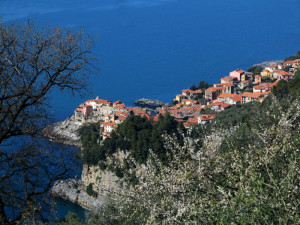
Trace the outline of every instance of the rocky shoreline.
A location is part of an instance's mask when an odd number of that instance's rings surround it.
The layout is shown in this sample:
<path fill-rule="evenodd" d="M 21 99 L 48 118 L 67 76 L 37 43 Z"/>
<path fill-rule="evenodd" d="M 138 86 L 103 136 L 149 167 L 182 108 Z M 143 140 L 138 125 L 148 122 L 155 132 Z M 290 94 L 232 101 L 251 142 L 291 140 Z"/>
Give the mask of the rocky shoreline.
<path fill-rule="evenodd" d="M 79 179 L 69 179 L 67 180 L 62 180 L 56 181 L 52 188 L 50 192 L 53 196 L 57 196 L 70 201 L 77 204 L 81 205 L 83 208 L 94 211 L 98 209 L 100 207 L 104 205 L 105 199 L 102 195 L 101 198 L 96 198 L 88 195 L 86 191 L 86 187 L 83 182 Z"/>
<path fill-rule="evenodd" d="M 255 66 L 261 69 L 263 69 L 268 66 L 275 64 L 281 63 L 284 61 L 282 60 L 270 60 L 272 61 L 267 61 L 260 63 L 252 65 Z"/>
<path fill-rule="evenodd" d="M 54 124 L 49 126 L 44 129 L 44 135 L 50 139 L 48 140 L 58 143 L 67 145 L 71 145 L 80 146 L 80 138 L 77 133 L 77 131 L 80 127 L 81 126 L 77 123 L 75 121 L 74 115 L 65 120 Z"/>
<path fill-rule="evenodd" d="M 134 104 L 138 106 L 146 107 L 146 108 L 148 107 L 154 109 L 158 107 L 166 106 L 170 106 L 170 104 L 168 103 L 162 102 L 164 101 L 149 99 L 144 98 L 134 101 Z"/>

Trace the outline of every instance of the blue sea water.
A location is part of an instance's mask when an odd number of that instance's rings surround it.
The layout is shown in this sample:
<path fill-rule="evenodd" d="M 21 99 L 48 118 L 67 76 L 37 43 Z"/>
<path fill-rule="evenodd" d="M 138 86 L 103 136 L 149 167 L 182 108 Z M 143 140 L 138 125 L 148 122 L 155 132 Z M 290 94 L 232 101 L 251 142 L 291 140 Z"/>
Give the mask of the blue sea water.
<path fill-rule="evenodd" d="M 61 120 L 72 114 L 75 107 L 85 100 L 97 97 L 115 101 L 119 99 L 130 105 L 135 100 L 142 97 L 159 99 L 170 103 L 175 95 L 183 89 L 202 80 L 209 82 L 218 82 L 219 78 L 238 68 L 246 69 L 252 65 L 266 60 L 281 59 L 294 54 L 300 47 L 300 38 L 298 26 L 300 19 L 300 0 L 294 0 L 283 1 L 277 0 L 212 0 L 208 1 L 198 0 L 53 0 L 1 0 L 0 5 L 0 15 L 5 22 L 14 21 L 25 21 L 29 19 L 44 24 L 67 27 L 76 31 L 82 28 L 93 38 L 97 38 L 94 53 L 100 60 L 96 63 L 100 70 L 90 78 L 89 83 L 90 92 L 83 98 L 74 97 L 57 92 L 52 94 L 52 108 L 57 119 Z"/>
<path fill-rule="evenodd" d="M 294 0 L 281 1 L 277 0 L 213 0 L 207 1 L 197 0 L 52 0 L 1 0 L 0 5 L 0 17 L 5 22 L 24 22 L 29 19 L 38 23 L 66 27 L 76 31 L 81 28 L 96 40 L 95 55 L 100 60 L 96 63 L 100 70 L 92 75 L 89 81 L 89 93 L 83 98 L 75 97 L 59 92 L 51 93 L 51 103 L 53 112 L 57 120 L 62 120 L 71 115 L 76 106 L 87 99 L 98 97 L 114 101 L 119 99 L 132 106 L 134 100 L 145 97 L 171 102 L 175 95 L 184 89 L 203 80 L 213 84 L 234 69 L 239 68 L 247 69 L 254 64 L 267 60 L 282 59 L 293 54 L 300 49 L 300 31 L 298 26 L 300 19 L 300 0 Z"/>

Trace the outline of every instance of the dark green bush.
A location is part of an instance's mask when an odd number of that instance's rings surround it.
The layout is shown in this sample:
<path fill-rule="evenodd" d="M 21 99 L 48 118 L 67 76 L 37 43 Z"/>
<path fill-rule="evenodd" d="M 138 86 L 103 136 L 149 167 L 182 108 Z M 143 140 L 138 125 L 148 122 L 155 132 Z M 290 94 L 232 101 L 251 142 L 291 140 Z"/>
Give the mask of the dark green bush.
<path fill-rule="evenodd" d="M 93 184 L 91 183 L 87 186 L 86 191 L 89 196 L 92 196 L 96 198 L 98 195 L 98 193 L 97 192 L 93 190 Z"/>

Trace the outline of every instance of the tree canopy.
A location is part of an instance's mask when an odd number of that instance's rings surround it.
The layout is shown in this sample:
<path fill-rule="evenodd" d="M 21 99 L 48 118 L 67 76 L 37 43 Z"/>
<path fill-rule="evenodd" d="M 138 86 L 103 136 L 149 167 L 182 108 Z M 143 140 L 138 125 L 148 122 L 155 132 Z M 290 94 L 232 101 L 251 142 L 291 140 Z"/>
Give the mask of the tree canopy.
<path fill-rule="evenodd" d="M 90 65 L 93 59 L 90 53 L 94 43 L 81 32 L 74 33 L 66 29 L 37 26 L 29 22 L 23 25 L 0 24 L 0 155 L 1 180 L 0 191 L 0 220 L 2 224 L 22 222 L 29 218 L 43 219 L 43 215 L 40 211 L 45 197 L 54 181 L 63 178 L 72 164 L 67 166 L 65 160 L 67 153 L 61 154 L 57 151 L 50 151 L 50 147 L 43 140 L 43 130 L 50 121 L 49 106 L 47 101 L 49 92 L 60 89 L 70 91 L 75 94 L 83 94 L 86 89 L 86 80 L 90 72 Z M 55 163 L 61 168 L 56 171 L 51 165 Z M 12 211 L 13 217 L 8 216 L 8 211 Z M 48 178 L 41 179 L 40 175 Z"/>

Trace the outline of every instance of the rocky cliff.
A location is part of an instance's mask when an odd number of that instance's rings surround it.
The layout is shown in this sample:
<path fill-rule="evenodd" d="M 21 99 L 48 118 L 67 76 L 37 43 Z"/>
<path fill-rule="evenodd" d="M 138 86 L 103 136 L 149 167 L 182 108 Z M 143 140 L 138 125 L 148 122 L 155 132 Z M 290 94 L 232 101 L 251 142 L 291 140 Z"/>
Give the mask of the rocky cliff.
<path fill-rule="evenodd" d="M 51 190 L 52 195 L 61 197 L 72 202 L 80 205 L 87 209 L 94 210 L 95 210 L 103 205 L 105 201 L 105 198 L 96 198 L 91 196 L 87 194 L 86 189 L 86 187 L 82 181 L 78 179 L 70 179 L 66 180 L 63 180 L 57 181 L 54 185 Z"/>
<path fill-rule="evenodd" d="M 95 210 L 102 206 L 105 202 L 115 194 L 120 192 L 124 186 L 123 180 L 119 178 L 112 172 L 107 170 L 101 171 L 98 166 L 92 166 L 84 165 L 81 179 L 75 179 L 61 180 L 56 182 L 52 188 L 51 192 L 54 196 L 58 196 L 91 210 Z M 87 187 L 92 184 L 93 191 L 97 192 L 97 197 L 90 196 L 87 192 Z"/>

